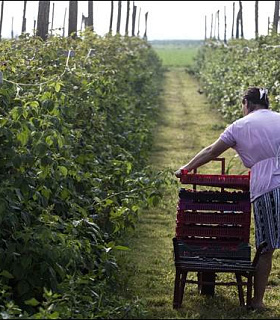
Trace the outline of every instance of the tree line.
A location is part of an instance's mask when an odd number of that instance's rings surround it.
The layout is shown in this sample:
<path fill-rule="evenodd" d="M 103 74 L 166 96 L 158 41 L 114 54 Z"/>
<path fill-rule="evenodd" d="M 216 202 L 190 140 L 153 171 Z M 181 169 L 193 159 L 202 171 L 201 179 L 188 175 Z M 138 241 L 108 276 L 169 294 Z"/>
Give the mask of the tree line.
<path fill-rule="evenodd" d="M 45 40 L 53 33 L 53 25 L 55 10 L 55 3 L 53 3 L 52 8 L 51 22 L 49 21 L 50 11 L 50 1 L 39 1 L 37 20 L 34 20 L 33 24 L 34 36 L 35 34 Z M 131 19 L 131 36 L 140 36 L 140 22 L 141 8 L 139 8 L 138 19 L 138 31 L 136 35 L 137 6 L 133 0 L 131 9 L 131 1 L 126 1 L 126 14 L 125 35 L 129 36 L 129 29 L 130 17 Z M 75 38 L 78 32 L 78 1 L 69 1 L 68 12 L 69 10 L 68 19 L 68 36 Z M 80 31 L 84 27 L 94 31 L 93 6 L 94 1 L 88 1 L 88 16 L 82 15 Z M 116 33 L 120 34 L 120 29 L 122 17 L 122 1 L 118 1 Z M 23 1 L 23 10 L 22 27 L 21 32 L 22 34 L 26 33 L 26 15 L 27 1 Z M 108 32 L 112 34 L 113 29 L 114 1 L 111 1 L 111 11 Z M 0 41 L 2 37 L 2 29 L 5 0 L 1 2 L 0 25 Z M 147 29 L 148 11 L 145 14 L 145 30 L 143 38 L 147 40 Z M 65 26 L 66 22 L 67 8 L 65 8 L 62 31 L 65 37 Z M 12 23 L 11 37 L 13 38 L 13 21 Z"/>
<path fill-rule="evenodd" d="M 232 13 L 233 15 L 231 33 L 231 38 L 234 39 L 244 38 L 243 19 L 243 8 L 242 1 L 239 1 L 239 8 L 236 16 L 235 13 L 235 2 L 233 2 Z M 205 16 L 205 41 L 207 38 L 213 39 L 220 40 L 220 9 L 215 14 L 215 19 L 213 14 L 211 14 L 210 34 L 209 38 L 207 35 L 207 16 Z M 279 1 L 275 1 L 274 10 L 273 21 L 271 26 L 270 16 L 268 19 L 268 24 L 267 33 L 278 33 L 279 17 Z M 259 1 L 255 1 L 255 38 L 257 39 L 259 35 Z M 227 28 L 227 22 L 226 7 L 224 7 L 224 42 L 227 43 L 227 36 L 226 32 Z"/>

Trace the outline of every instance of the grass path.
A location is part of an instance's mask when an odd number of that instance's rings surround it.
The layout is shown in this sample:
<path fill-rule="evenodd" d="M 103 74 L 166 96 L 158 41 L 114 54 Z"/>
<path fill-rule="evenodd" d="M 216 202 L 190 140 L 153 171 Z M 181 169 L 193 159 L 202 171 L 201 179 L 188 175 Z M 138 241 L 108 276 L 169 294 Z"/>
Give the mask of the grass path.
<path fill-rule="evenodd" d="M 186 289 L 182 307 L 179 311 L 173 310 L 172 305 L 175 271 L 173 255 L 172 239 L 175 233 L 176 206 L 179 184 L 170 188 L 158 207 L 142 212 L 135 233 L 126 241 L 131 250 L 121 254 L 122 261 L 121 265 L 126 277 L 126 294 L 129 299 L 134 300 L 138 298 L 142 303 L 146 313 L 140 317 L 148 319 L 183 319 L 206 318 L 210 319 L 227 318 L 256 318 L 254 312 L 248 312 L 239 306 L 237 291 L 235 287 L 218 286 L 214 298 L 208 298 L 198 295 L 196 285 L 188 285 Z M 163 102 L 161 116 L 158 126 L 155 131 L 155 141 L 150 160 L 153 167 L 157 169 L 163 169 L 170 168 L 174 171 L 189 160 L 197 152 L 217 139 L 225 126 L 224 122 L 215 110 L 211 109 L 204 94 L 198 94 L 199 84 L 182 69 L 169 69 L 165 76 L 165 86 L 162 98 Z M 226 159 L 226 164 L 235 163 L 230 173 L 241 173 L 245 169 L 237 158 L 232 158 L 235 154 L 231 149 L 223 154 Z M 200 168 L 198 172 L 219 173 L 220 168 L 218 163 L 213 162 Z M 257 318 L 268 318 L 272 315 L 265 312 Z M 280 315 L 276 312 L 274 316 Z"/>

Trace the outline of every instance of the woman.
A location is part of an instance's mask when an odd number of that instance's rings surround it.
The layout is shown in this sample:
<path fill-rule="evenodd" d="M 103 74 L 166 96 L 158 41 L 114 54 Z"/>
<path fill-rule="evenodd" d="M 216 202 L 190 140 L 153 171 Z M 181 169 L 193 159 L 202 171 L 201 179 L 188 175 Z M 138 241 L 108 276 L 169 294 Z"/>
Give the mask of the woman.
<path fill-rule="evenodd" d="M 272 265 L 272 258 L 274 250 L 280 247 L 280 114 L 276 112 L 269 110 L 269 102 L 267 89 L 252 87 L 247 90 L 243 96 L 242 103 L 243 118 L 237 120 L 227 127 L 217 140 L 212 144 L 200 151 L 190 162 L 183 166 L 175 172 L 176 177 L 180 178 L 182 169 L 190 171 L 208 162 L 217 157 L 229 148 L 235 149 L 245 166 L 250 169 L 250 195 L 253 205 L 255 221 L 255 239 L 257 249 L 261 242 L 266 241 L 267 245 L 262 253 L 257 266 L 254 284 L 254 296 L 252 300 L 252 308 L 257 309 L 261 309 L 265 307 L 263 301 L 265 291 Z"/>

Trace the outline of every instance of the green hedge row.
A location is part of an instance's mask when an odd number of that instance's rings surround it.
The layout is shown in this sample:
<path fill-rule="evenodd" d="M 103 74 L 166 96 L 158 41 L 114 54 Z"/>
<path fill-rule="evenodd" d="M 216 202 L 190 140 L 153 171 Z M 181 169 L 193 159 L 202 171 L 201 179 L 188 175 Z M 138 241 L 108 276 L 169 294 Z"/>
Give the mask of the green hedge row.
<path fill-rule="evenodd" d="M 279 111 L 280 91 L 280 35 L 274 35 L 272 36 L 262 36 L 255 40 L 230 40 L 226 46 L 223 42 L 206 41 L 204 46 L 200 50 L 195 60 L 195 64 L 192 70 L 199 79 L 203 88 L 211 103 L 229 122 L 235 120 L 241 116 L 241 99 L 244 92 L 248 87 L 253 86 L 266 87 L 269 91 L 269 95 L 272 109 Z"/>
<path fill-rule="evenodd" d="M 88 30 L 78 39 L 51 37 L 45 42 L 38 38 L 27 35 L 16 40 L 2 41 L 0 45 L 1 56 L 0 67 L 4 80 L 0 88 L 0 256 L 0 317 L 69 318 L 100 318 L 117 316 L 125 312 L 125 303 L 116 300 L 112 294 L 117 267 L 114 257 L 114 250 L 126 250 L 118 240 L 128 228 L 134 228 L 139 208 L 144 205 L 156 203 L 161 195 L 159 188 L 164 178 L 151 171 L 147 165 L 147 159 L 152 141 L 151 132 L 156 120 L 162 76 L 161 64 L 157 56 L 147 42 L 142 39 L 108 35 L 101 38 Z"/>

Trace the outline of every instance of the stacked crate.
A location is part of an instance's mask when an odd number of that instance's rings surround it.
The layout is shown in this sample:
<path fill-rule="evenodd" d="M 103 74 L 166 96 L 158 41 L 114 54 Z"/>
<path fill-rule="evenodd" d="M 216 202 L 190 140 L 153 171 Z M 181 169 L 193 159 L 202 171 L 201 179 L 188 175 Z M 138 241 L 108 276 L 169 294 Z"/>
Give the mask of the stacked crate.
<path fill-rule="evenodd" d="M 224 158 L 218 158 L 222 164 L 222 174 L 218 175 L 199 174 L 195 173 L 191 174 L 183 171 L 179 182 L 185 185 L 192 185 L 193 189 L 187 188 L 181 188 L 179 192 L 179 197 L 177 209 L 176 230 L 176 235 L 173 240 L 175 256 L 175 261 L 193 261 L 205 258 L 226 259 L 235 260 L 250 261 L 251 257 L 251 248 L 249 243 L 250 235 L 251 209 L 249 187 L 249 175 L 228 175 L 224 174 L 225 162 Z M 197 186 L 204 186 L 219 187 L 214 190 L 199 191 Z M 211 290 L 213 295 L 213 286 Z"/>

